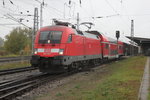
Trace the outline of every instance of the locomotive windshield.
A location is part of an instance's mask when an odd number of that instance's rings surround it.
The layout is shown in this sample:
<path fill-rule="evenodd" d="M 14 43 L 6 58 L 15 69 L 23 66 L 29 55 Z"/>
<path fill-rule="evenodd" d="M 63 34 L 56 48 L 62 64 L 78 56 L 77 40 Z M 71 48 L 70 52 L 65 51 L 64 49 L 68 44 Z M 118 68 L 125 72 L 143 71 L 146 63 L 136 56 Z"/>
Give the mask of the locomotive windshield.
<path fill-rule="evenodd" d="M 40 33 L 39 43 L 56 43 L 57 44 L 61 42 L 61 40 L 62 32 L 60 31 L 44 31 Z"/>

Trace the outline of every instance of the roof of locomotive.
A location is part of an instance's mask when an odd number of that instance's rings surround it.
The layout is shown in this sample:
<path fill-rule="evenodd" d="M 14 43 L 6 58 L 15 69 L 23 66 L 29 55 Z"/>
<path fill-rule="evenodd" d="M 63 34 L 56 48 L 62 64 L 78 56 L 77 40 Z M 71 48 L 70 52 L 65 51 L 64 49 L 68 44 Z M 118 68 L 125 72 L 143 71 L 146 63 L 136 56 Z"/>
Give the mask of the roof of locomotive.
<path fill-rule="evenodd" d="M 117 43 L 117 39 L 114 39 L 110 37 L 106 36 L 100 32 L 96 31 L 86 31 L 89 33 L 94 34 L 99 36 L 100 35 L 103 42 L 104 42 Z M 124 43 L 122 41 L 118 41 L 119 45 L 120 44 Z"/>
<path fill-rule="evenodd" d="M 106 36 L 101 33 L 97 31 L 85 31 L 88 33 L 100 36 L 102 41 L 104 42 L 117 43 L 117 41 L 117 40 L 114 39 Z M 48 26 L 42 27 L 39 31 L 45 30 L 43 31 L 51 29 L 54 30 L 52 29 L 56 30 L 58 29 L 61 30 L 69 30 L 67 29 L 72 30 L 77 30 L 71 27 L 60 25 L 51 25 L 53 26 Z M 120 44 L 121 42 L 122 41 L 118 41 Z M 83 34 L 84 35 L 86 36 L 87 35 Z"/>
<path fill-rule="evenodd" d="M 46 26 L 41 28 L 40 31 L 47 29 L 61 29 L 59 30 L 64 29 L 74 29 L 72 28 L 67 26 L 57 25 L 54 25 L 50 26 Z"/>
<path fill-rule="evenodd" d="M 109 42 L 110 41 L 109 38 L 104 35 L 100 32 L 96 31 L 86 31 L 89 33 L 94 34 L 100 36 L 102 41 L 105 42 Z"/>

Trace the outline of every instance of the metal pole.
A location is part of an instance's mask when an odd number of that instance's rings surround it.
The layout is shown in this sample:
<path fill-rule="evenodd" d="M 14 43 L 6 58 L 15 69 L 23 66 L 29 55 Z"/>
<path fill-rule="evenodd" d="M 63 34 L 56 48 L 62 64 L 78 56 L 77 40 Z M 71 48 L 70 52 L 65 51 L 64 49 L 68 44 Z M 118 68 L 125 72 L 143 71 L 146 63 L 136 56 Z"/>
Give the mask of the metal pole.
<path fill-rule="evenodd" d="M 118 39 L 117 37 L 117 55 L 119 55 L 119 51 L 118 50 L 119 50 L 118 45 Z"/>
<path fill-rule="evenodd" d="M 133 57 L 134 53 L 134 49 L 133 45 L 134 45 L 133 39 L 134 35 L 134 20 L 131 20 L 131 40 L 130 53 Z"/>
<path fill-rule="evenodd" d="M 38 8 L 35 8 L 34 11 L 34 22 L 33 26 L 32 39 L 32 55 L 34 52 L 34 47 L 35 33 L 37 32 L 38 28 L 38 22 L 39 24 L 38 19 Z"/>
<path fill-rule="evenodd" d="M 43 7 L 43 1 L 40 5 L 40 29 L 42 27 L 43 23 L 43 18 L 42 20 L 43 15 L 42 17 L 43 9 L 42 11 Z"/>
<path fill-rule="evenodd" d="M 40 29 L 43 25 L 43 6 L 45 5 L 44 0 L 41 2 L 38 0 L 34 0 L 37 1 L 39 4 L 40 2 Z"/>
<path fill-rule="evenodd" d="M 77 30 L 79 30 L 79 13 L 77 13 Z"/>

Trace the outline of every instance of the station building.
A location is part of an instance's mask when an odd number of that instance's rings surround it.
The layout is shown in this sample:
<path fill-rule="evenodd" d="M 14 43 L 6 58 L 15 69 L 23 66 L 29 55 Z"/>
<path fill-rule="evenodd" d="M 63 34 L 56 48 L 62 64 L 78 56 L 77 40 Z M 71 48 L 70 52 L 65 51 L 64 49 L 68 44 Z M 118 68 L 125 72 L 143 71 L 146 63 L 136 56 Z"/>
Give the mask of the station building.
<path fill-rule="evenodd" d="M 138 44 L 140 48 L 139 51 L 141 53 L 147 56 L 150 56 L 150 38 L 146 38 L 136 37 L 131 37 L 127 36 L 127 39 L 128 37 L 131 41 L 132 40 Z"/>

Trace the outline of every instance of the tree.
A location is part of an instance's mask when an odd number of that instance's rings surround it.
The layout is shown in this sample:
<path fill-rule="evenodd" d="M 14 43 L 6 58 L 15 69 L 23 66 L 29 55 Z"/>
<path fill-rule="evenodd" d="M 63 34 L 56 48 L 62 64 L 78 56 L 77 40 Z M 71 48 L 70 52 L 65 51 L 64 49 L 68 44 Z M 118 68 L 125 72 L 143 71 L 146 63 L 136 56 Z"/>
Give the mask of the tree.
<path fill-rule="evenodd" d="M 4 41 L 0 36 L 0 48 L 3 47 L 4 43 Z"/>
<path fill-rule="evenodd" d="M 5 50 L 9 52 L 14 54 L 18 54 L 22 51 L 23 51 L 26 46 L 29 45 L 30 45 L 31 48 L 31 35 L 30 35 L 32 31 L 33 30 L 31 30 L 24 28 L 18 27 L 14 29 L 10 32 L 10 34 L 5 36 L 6 40 L 4 44 L 4 46 Z"/>

